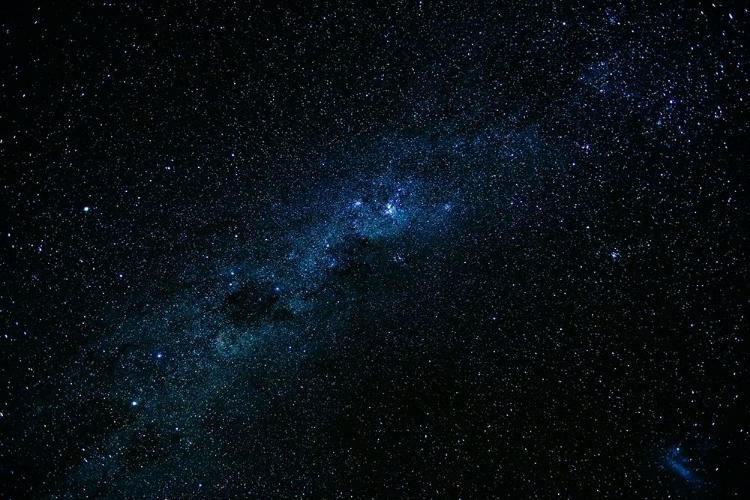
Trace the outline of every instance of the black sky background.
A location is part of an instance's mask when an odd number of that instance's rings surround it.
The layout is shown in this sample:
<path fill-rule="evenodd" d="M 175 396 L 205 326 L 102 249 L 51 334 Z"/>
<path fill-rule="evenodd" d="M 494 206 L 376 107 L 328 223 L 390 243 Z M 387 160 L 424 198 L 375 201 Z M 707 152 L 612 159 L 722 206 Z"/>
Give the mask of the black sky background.
<path fill-rule="evenodd" d="M 550 497 L 725 498 L 746 494 L 748 429 L 746 321 L 747 305 L 747 11 L 728 4 L 486 3 L 423 1 L 380 4 L 244 2 L 83 2 L 3 7 L 0 133 L 2 232 L 0 447 L 0 495 L 9 498 L 458 498 Z"/>

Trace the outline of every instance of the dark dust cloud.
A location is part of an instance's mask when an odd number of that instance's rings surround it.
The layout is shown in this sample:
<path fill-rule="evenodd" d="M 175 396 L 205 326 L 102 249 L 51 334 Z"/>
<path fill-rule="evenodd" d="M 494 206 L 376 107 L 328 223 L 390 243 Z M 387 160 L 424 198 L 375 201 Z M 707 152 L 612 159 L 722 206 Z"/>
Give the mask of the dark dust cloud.
<path fill-rule="evenodd" d="M 0 497 L 5 498 L 668 498 L 747 497 L 749 429 L 748 381 L 748 105 L 750 101 L 747 7 L 725 2 L 363 2 L 141 1 L 29 3 L 2 8 L 0 84 L 0 242 Z"/>

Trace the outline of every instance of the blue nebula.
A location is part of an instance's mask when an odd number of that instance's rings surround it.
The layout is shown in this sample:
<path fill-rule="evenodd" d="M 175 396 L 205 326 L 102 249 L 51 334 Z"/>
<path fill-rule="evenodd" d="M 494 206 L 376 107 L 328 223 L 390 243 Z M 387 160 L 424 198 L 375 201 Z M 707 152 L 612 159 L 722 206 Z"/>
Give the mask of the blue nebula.
<path fill-rule="evenodd" d="M 672 447 L 664 457 L 664 462 L 672 471 L 676 473 L 682 478 L 688 482 L 694 484 L 699 484 L 700 482 L 694 471 L 690 466 L 692 459 L 681 454 L 681 448 L 678 446 Z"/>

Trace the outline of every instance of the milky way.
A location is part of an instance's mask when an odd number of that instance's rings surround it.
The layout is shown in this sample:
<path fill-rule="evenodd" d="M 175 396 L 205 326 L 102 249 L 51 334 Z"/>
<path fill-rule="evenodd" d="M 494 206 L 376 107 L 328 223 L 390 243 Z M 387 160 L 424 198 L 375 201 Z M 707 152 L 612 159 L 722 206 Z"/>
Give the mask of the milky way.
<path fill-rule="evenodd" d="M 416 1 L 374 7 L 340 2 L 325 4 L 162 2 L 142 6 L 119 2 L 31 5 L 4 13 L 0 148 L 3 210 L 0 363 L 0 496 L 10 498 L 600 498 L 726 497 L 747 494 L 748 405 L 741 387 L 747 382 L 747 154 L 749 81 L 745 46 L 748 12 L 723 5 L 492 4 Z"/>

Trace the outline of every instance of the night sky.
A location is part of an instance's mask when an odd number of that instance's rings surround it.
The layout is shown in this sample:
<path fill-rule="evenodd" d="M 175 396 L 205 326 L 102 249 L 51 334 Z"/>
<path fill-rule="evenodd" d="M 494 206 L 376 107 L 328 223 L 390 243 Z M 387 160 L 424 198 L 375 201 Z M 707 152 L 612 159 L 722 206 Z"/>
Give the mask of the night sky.
<path fill-rule="evenodd" d="M 3 6 L 0 23 L 0 498 L 263 498 L 748 498 L 750 411 L 748 400 L 748 200 L 750 72 L 747 7 L 721 2 L 488 2 L 458 1 L 342 2 L 218 1 L 126 2 L 115 0 Z"/>

